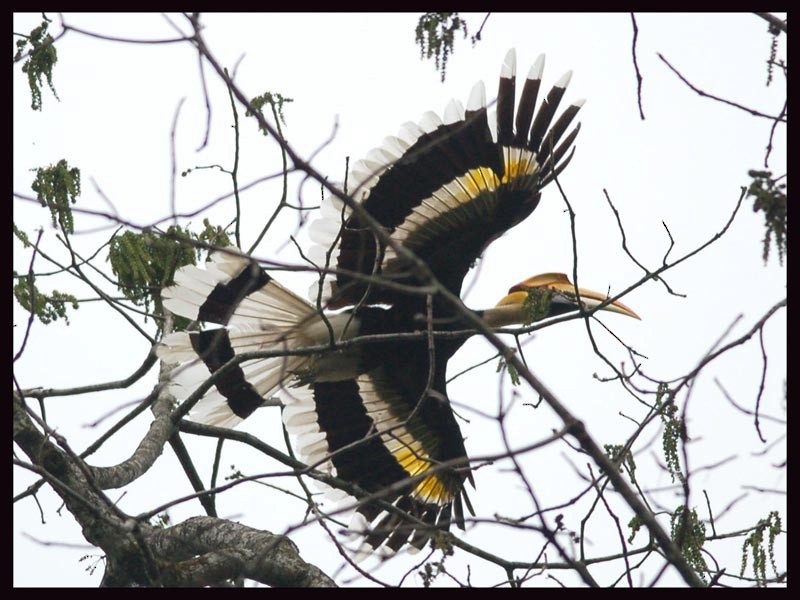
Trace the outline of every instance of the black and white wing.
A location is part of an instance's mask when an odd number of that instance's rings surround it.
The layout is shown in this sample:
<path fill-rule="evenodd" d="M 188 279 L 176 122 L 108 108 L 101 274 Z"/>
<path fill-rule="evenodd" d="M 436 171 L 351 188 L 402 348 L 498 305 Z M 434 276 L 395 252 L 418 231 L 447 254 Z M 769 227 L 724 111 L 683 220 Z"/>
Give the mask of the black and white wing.
<path fill-rule="evenodd" d="M 298 438 L 295 447 L 307 463 L 356 485 L 375 497 L 393 505 L 398 511 L 387 510 L 374 499 L 359 504 L 350 528 L 364 537 L 361 553 L 379 549 L 394 553 L 406 544 L 421 550 L 438 529 L 448 530 L 451 520 L 464 529 L 463 504 L 472 512 L 464 487 L 465 480 L 472 480 L 461 433 L 446 398 L 439 393 L 420 398 L 410 395 L 401 375 L 390 366 L 383 366 L 351 380 L 313 384 L 306 388 L 287 391 L 288 400 L 283 415 L 287 430 Z"/>
<path fill-rule="evenodd" d="M 501 71 L 495 112 L 489 113 L 482 81 L 472 89 L 465 108 L 455 100 L 446 107 L 442 118 L 430 111 L 417 123 L 406 123 L 396 137 L 389 137 L 350 170 L 348 193 L 379 223 L 394 242 L 414 252 L 453 293 L 459 294 L 464 276 L 489 243 L 529 215 L 538 203 L 541 189 L 567 166 L 579 125 L 563 137 L 584 101 L 575 101 L 553 120 L 572 73 L 567 73 L 556 82 L 535 112 L 545 59 L 541 55 L 529 71 L 516 109 L 516 55 L 513 49 L 507 55 Z M 326 277 L 321 290 L 316 284 L 309 292 L 313 301 L 320 295 L 331 309 L 359 303 L 394 303 L 399 293 L 378 284 L 365 282 L 359 275 L 377 274 L 401 284 L 419 284 L 408 262 L 392 248 L 379 243 L 359 215 L 334 196 L 323 201 L 319 219 L 311 224 L 310 235 L 317 245 L 309 255 L 316 265 L 341 270 Z"/>

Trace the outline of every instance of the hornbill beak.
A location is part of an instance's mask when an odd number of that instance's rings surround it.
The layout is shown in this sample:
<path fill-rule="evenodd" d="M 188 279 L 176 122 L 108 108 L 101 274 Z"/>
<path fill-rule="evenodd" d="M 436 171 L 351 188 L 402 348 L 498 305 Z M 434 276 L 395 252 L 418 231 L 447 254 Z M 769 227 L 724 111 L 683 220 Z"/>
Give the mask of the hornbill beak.
<path fill-rule="evenodd" d="M 496 306 L 523 305 L 536 291 L 549 292 L 550 305 L 545 308 L 546 313 L 535 320 L 550 317 L 579 309 L 575 286 L 564 273 L 545 273 L 530 278 L 510 288 L 508 294 Z M 582 288 L 577 288 L 581 302 L 585 310 L 590 310 L 606 301 L 609 297 L 605 294 Z M 618 313 L 640 320 L 642 319 L 631 309 L 621 302 L 616 301 L 604 306 L 601 310 Z"/>

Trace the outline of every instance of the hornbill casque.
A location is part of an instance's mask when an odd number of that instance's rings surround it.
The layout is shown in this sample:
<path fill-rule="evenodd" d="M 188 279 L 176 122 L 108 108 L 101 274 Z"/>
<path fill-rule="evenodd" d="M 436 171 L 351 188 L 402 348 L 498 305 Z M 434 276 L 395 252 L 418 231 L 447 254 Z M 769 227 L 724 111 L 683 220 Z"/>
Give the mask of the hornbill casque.
<path fill-rule="evenodd" d="M 463 504 L 472 512 L 464 482 L 472 479 L 463 438 L 446 395 L 446 364 L 468 336 L 435 337 L 432 365 L 427 335 L 386 338 L 303 355 L 293 354 L 246 361 L 225 372 L 191 410 L 190 421 L 233 428 L 278 392 L 284 405 L 283 420 L 303 460 L 395 505 L 398 511 L 387 511 L 377 502 L 360 502 L 350 528 L 364 535 L 361 551 L 379 549 L 394 552 L 406 544 L 420 550 L 439 528 L 447 529 L 452 520 L 464 529 Z M 545 59 L 541 56 L 530 69 L 515 112 L 515 54 L 512 49 L 502 67 L 495 113 L 489 118 L 482 82 L 474 87 L 465 110 L 455 100 L 446 107 L 443 120 L 427 112 L 417 124 L 405 124 L 398 137 L 389 137 L 348 175 L 350 193 L 396 243 L 412 251 L 450 292 L 459 295 L 464 276 L 489 243 L 534 211 L 542 189 L 568 164 L 579 125 L 560 141 L 583 102 L 574 102 L 553 120 L 570 75 L 561 77 L 534 112 Z M 241 352 L 294 350 L 375 335 L 468 330 L 471 325 L 447 302 L 435 294 L 429 311 L 425 295 L 404 293 L 402 288 L 420 284 L 410 262 L 380 241 L 352 208 L 333 196 L 323 201 L 320 218 L 311 225 L 311 237 L 318 245 L 308 254 L 326 275 L 311 290 L 311 303 L 280 285 L 253 259 L 230 252 L 215 252 L 204 268 L 185 266 L 175 274 L 175 284 L 162 292 L 164 307 L 176 315 L 222 327 L 196 332 L 175 332 L 164 337 L 156 351 L 165 362 L 181 364 L 174 372 L 169 387 L 178 400 L 186 398 L 206 379 Z M 476 312 L 492 328 L 528 323 L 579 309 L 575 287 L 563 273 L 545 273 L 513 286 L 496 307 Z M 607 301 L 606 295 L 579 288 L 582 309 L 590 310 Z M 639 317 L 619 301 L 604 305 L 603 310 Z M 545 298 L 545 308 L 532 315 L 528 298 Z M 385 280 L 403 287 L 380 285 Z"/>

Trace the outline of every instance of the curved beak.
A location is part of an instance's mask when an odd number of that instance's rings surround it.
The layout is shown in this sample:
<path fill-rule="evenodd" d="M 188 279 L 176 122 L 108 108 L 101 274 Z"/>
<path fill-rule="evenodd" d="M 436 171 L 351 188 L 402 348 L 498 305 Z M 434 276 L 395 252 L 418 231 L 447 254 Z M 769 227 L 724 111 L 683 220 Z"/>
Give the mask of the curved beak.
<path fill-rule="evenodd" d="M 554 314 L 577 309 L 577 296 L 578 294 L 585 310 L 591 310 L 609 299 L 607 295 L 591 290 L 583 288 L 576 288 L 564 273 L 544 273 L 530 278 L 510 288 L 508 295 L 501 300 L 498 306 L 523 303 L 528 296 L 529 291 L 537 289 L 542 290 L 551 290 L 555 292 L 551 300 Z M 617 313 L 641 320 L 637 313 L 621 302 L 616 301 L 604 306 L 601 310 Z M 560 304 L 561 310 L 558 310 Z"/>

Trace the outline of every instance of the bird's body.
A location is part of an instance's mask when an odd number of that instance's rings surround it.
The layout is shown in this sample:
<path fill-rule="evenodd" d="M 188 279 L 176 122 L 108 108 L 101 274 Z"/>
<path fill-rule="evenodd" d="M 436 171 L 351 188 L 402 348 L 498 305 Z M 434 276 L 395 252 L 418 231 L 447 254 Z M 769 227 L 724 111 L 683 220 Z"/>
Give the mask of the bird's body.
<path fill-rule="evenodd" d="M 395 551 L 407 541 L 421 549 L 435 530 L 420 523 L 446 528 L 452 517 L 463 527 L 463 501 L 469 506 L 463 482 L 472 478 L 461 432 L 449 404 L 446 387 L 447 362 L 468 338 L 468 320 L 453 311 L 444 319 L 441 307 L 435 324 L 426 320 L 426 306 L 421 300 L 388 306 L 365 306 L 326 315 L 273 280 L 263 269 L 243 256 L 217 252 L 199 277 L 197 267 L 187 267 L 175 277 L 182 283 L 163 292 L 165 307 L 191 319 L 203 315 L 227 326 L 200 332 L 180 332 L 167 335 L 158 347 L 158 355 L 168 363 L 181 363 L 169 385 L 176 398 L 184 398 L 239 353 L 262 351 L 276 355 L 228 368 L 191 411 L 190 419 L 207 424 L 232 428 L 259 408 L 266 399 L 279 392 L 285 407 L 282 415 L 288 431 L 295 436 L 298 454 L 310 465 L 355 484 L 412 516 L 410 521 L 383 511 L 379 502 L 361 503 L 355 527 L 364 531 L 367 546 Z M 574 288 L 565 275 L 549 273 L 514 286 L 495 308 L 477 312 L 490 327 L 524 323 L 577 309 Z M 546 309 L 537 316 L 531 316 L 525 304 L 531 289 L 548 292 Z M 584 308 L 590 309 L 605 301 L 605 296 L 588 290 L 579 290 Z M 631 316 L 637 315 L 617 301 L 605 309 Z M 233 303 L 223 311 L 221 298 Z M 316 348 L 312 353 L 295 354 L 306 348 Z M 271 320 L 258 318 L 258 314 L 271 314 Z M 436 335 L 463 331 L 462 335 Z"/>

